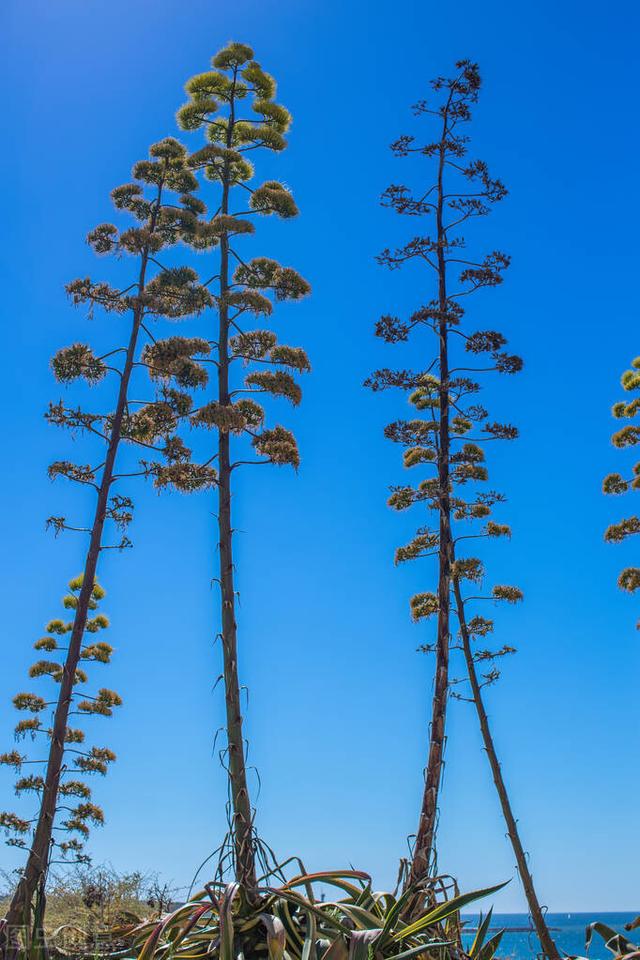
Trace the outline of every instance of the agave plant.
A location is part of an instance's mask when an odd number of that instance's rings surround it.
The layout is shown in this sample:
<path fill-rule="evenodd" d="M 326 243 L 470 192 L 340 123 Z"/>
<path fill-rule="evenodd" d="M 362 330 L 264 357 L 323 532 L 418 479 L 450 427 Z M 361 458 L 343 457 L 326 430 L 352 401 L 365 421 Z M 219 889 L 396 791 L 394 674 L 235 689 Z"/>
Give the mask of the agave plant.
<path fill-rule="evenodd" d="M 478 925 L 472 942 L 468 950 L 468 956 L 474 960 L 493 960 L 502 940 L 504 933 L 504 929 L 499 929 L 490 938 L 488 935 L 491 929 L 491 922 L 493 912 L 491 908 L 484 917 L 481 912 L 479 919 Z"/>
<path fill-rule="evenodd" d="M 597 921 L 588 925 L 586 929 L 586 947 L 587 953 L 595 932 L 604 940 L 606 948 L 611 951 L 616 960 L 638 960 L 640 956 L 640 946 L 631 942 L 623 934 L 618 932 L 606 924 Z M 629 931 L 637 928 L 640 924 L 640 917 L 626 925 L 625 929 Z"/>
<path fill-rule="evenodd" d="M 481 920 L 469 953 L 462 948 L 459 911 L 467 905 L 498 890 L 500 886 L 463 894 L 437 896 L 446 886 L 437 880 L 406 889 L 402 894 L 372 891 L 371 876 L 358 870 L 302 873 L 287 881 L 259 887 L 260 903 L 252 903 L 239 883 L 212 882 L 188 902 L 157 921 L 140 923 L 125 930 L 113 931 L 118 937 L 127 936 L 130 947 L 121 955 L 142 960 L 213 957 L 219 960 L 248 960 L 253 957 L 268 960 L 378 960 L 420 957 L 447 960 L 470 956 L 477 960 L 492 960 L 501 935 L 486 940 L 491 914 Z M 327 891 L 337 892 L 338 899 L 324 899 Z M 319 896 L 313 885 L 321 885 L 325 892 Z M 416 900 L 421 901 L 421 909 L 416 911 Z"/>

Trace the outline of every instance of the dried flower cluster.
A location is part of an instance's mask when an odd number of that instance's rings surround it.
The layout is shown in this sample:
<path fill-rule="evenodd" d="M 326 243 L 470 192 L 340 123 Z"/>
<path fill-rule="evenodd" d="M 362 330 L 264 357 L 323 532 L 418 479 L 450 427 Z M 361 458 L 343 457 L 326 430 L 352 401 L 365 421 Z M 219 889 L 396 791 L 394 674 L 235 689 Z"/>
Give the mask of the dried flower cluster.
<path fill-rule="evenodd" d="M 603 480 L 603 493 L 610 495 L 620 495 L 632 490 L 640 489 L 640 461 L 631 466 L 631 475 L 626 478 L 619 473 L 608 474 Z M 607 543 L 622 543 L 629 537 L 640 533 L 640 518 L 633 515 L 607 527 L 604 537 Z M 612 435 L 612 444 L 619 449 L 634 447 L 640 442 L 640 426 L 633 424 L 626 424 Z M 640 392 L 640 356 L 632 361 L 631 368 L 625 371 L 621 378 L 621 386 L 625 392 L 632 394 Z M 636 396 L 633 400 L 616 402 L 612 409 L 613 416 L 618 420 L 633 420 L 640 410 L 640 396 Z M 618 586 L 626 592 L 635 593 L 640 587 L 640 568 L 632 566 L 622 570 L 618 579 Z M 640 630 L 640 619 L 636 626 Z"/>
<path fill-rule="evenodd" d="M 30 678 L 48 678 L 50 693 L 46 699 L 37 693 L 23 692 L 16 695 L 13 701 L 15 709 L 26 716 L 19 720 L 15 728 L 15 738 L 22 746 L 0 755 L 0 764 L 12 767 L 18 775 L 15 784 L 16 795 L 35 794 L 40 802 L 45 786 L 44 768 L 48 762 L 41 757 L 53 735 L 53 728 L 47 725 L 46 711 L 57 702 L 56 684 L 62 684 L 65 668 L 64 655 L 67 651 L 66 639 L 73 629 L 73 621 L 53 619 L 45 626 L 46 634 L 34 643 L 34 649 L 56 655 L 57 659 L 38 659 L 29 670 Z M 102 825 L 105 819 L 101 808 L 91 801 L 92 791 L 84 779 L 78 779 L 78 774 L 106 774 L 108 765 L 117 758 L 108 747 L 86 746 L 84 729 L 68 726 L 65 737 L 67 760 L 59 776 L 55 814 L 59 822 L 50 842 L 62 858 L 85 863 L 84 842 L 89 834 L 89 824 Z M 100 688 L 94 696 L 83 691 L 88 679 L 85 669 L 76 668 L 72 681 L 73 716 L 111 716 L 114 708 L 122 703 L 118 694 L 106 688 Z M 2 811 L 0 815 L 0 825 L 6 834 L 8 845 L 29 849 L 33 840 L 33 832 L 37 817 L 22 818 L 13 812 Z M 89 604 L 91 615 L 85 626 L 86 632 L 93 634 L 103 631 L 109 626 L 108 618 L 96 610 L 106 591 L 94 581 Z M 106 664 L 110 662 L 113 647 L 103 640 L 83 643 L 79 657 L 85 664 L 94 663 Z M 62 603 L 66 610 L 76 610 L 84 577 L 79 576 L 69 582 L 69 593 L 64 596 Z M 24 774 L 26 765 L 34 765 L 38 773 Z M 28 752 L 29 743 L 35 759 Z"/>

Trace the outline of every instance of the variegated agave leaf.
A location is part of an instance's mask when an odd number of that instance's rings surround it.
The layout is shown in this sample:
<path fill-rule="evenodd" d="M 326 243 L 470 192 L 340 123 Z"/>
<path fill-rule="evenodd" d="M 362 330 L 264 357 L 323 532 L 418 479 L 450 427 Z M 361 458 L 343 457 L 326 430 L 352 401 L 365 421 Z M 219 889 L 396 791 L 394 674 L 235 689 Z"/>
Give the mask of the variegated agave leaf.
<path fill-rule="evenodd" d="M 625 936 L 602 922 L 597 921 L 588 925 L 586 929 L 586 950 L 588 952 L 594 932 L 598 933 L 605 942 L 605 946 L 615 955 L 616 960 L 629 960 L 640 956 L 640 948 L 627 939 Z"/>
<path fill-rule="evenodd" d="M 483 947 L 490 924 L 492 916 L 492 909 L 490 909 L 485 916 L 480 912 L 477 930 L 471 946 L 469 949 L 469 957 L 473 960 L 478 957 Z"/>
<path fill-rule="evenodd" d="M 236 960 L 234 948 L 234 941 L 235 937 L 234 924 L 232 912 L 233 903 L 240 891 L 240 886 L 237 882 L 226 885 L 220 904 L 219 912 L 220 942 L 220 949 L 219 954 L 220 960 Z"/>
<path fill-rule="evenodd" d="M 334 939 L 322 955 L 322 960 L 348 960 L 349 956 L 349 949 L 345 940 L 342 936 L 338 936 L 335 940 Z"/>
<path fill-rule="evenodd" d="M 306 925 L 307 923 L 306 935 L 300 960 L 317 960 L 318 955 L 316 922 L 313 914 L 309 911 L 307 914 Z"/>
<path fill-rule="evenodd" d="M 351 934 L 349 947 L 348 960 L 381 960 L 382 954 L 372 949 L 381 932 L 381 929 L 366 929 L 355 931 Z"/>
<path fill-rule="evenodd" d="M 501 929 L 492 937 L 488 939 L 479 952 L 477 956 L 477 960 L 493 960 L 501 942 L 505 931 Z"/>
<path fill-rule="evenodd" d="M 267 937 L 268 954 L 269 960 L 282 960 L 285 952 L 286 942 L 286 933 L 285 928 L 281 920 L 268 914 L 262 913 L 259 918 L 266 929 Z"/>

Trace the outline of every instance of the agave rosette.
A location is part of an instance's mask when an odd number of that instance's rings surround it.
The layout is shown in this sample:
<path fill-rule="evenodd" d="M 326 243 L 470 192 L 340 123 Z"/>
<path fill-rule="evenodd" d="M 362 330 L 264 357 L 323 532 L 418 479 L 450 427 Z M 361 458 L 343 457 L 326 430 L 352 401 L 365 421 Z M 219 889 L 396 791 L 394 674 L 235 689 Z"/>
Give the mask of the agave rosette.
<path fill-rule="evenodd" d="M 302 873 L 281 884 L 259 887 L 259 901 L 251 904 L 239 883 L 210 883 L 191 900 L 157 921 L 144 922 L 117 933 L 128 938 L 129 948 L 119 955 L 142 960 L 162 960 L 166 957 L 197 960 L 206 956 L 224 960 L 361 960 L 406 959 L 411 957 L 456 958 L 470 956 L 476 960 L 491 960 L 497 948 L 501 933 L 485 941 L 491 914 L 481 922 L 469 952 L 463 950 L 460 938 L 460 909 L 497 890 L 498 886 L 437 900 L 435 880 L 425 886 L 408 888 L 401 895 L 373 891 L 369 874 L 354 870 Z M 326 899 L 315 890 L 318 885 L 339 895 L 334 899 Z"/>

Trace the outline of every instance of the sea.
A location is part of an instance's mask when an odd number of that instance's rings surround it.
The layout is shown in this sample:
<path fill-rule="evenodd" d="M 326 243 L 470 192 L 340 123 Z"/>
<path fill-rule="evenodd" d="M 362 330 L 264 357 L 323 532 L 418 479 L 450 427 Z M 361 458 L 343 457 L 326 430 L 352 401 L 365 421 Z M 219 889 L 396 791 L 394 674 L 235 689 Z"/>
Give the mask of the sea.
<path fill-rule="evenodd" d="M 572 957 L 588 957 L 592 960 L 613 960 L 614 954 L 608 951 L 602 938 L 594 933 L 588 953 L 585 946 L 585 935 L 586 927 L 595 920 L 599 920 L 615 930 L 624 934 L 634 943 L 640 943 L 640 928 L 630 933 L 624 931 L 624 925 L 634 919 L 640 912 L 631 913 L 547 913 L 547 920 L 556 944 L 562 954 Z M 530 921 L 527 914 L 504 914 L 494 913 L 491 922 L 491 935 L 504 927 L 505 932 L 496 956 L 503 960 L 532 960 L 539 955 L 540 951 L 538 939 L 530 928 Z M 463 918 L 467 929 L 476 928 L 478 920 L 477 915 L 465 914 Z"/>

